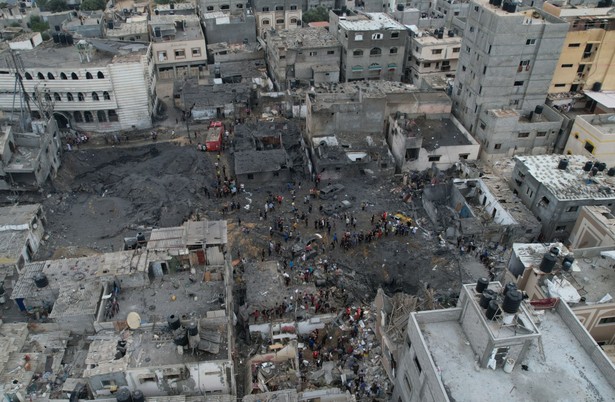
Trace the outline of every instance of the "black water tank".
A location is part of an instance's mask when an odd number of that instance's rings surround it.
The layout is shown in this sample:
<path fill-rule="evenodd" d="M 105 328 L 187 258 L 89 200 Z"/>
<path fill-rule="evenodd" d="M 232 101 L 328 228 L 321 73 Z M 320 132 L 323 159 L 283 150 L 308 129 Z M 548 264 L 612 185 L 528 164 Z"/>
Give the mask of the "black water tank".
<path fill-rule="evenodd" d="M 549 251 L 551 251 L 549 252 L 555 256 L 558 256 L 560 252 L 560 249 L 558 247 L 552 246 L 554 247 L 551 247 Z"/>
<path fill-rule="evenodd" d="M 198 334 L 198 325 L 194 322 L 190 322 L 187 327 L 187 331 L 188 335 L 193 336 L 199 335 Z"/>
<path fill-rule="evenodd" d="M 485 289 L 482 293 L 479 303 L 480 306 L 484 309 L 488 307 L 489 302 L 496 298 L 496 295 L 494 291 L 490 289 Z"/>
<path fill-rule="evenodd" d="M 64 45 L 67 44 L 66 38 L 66 34 L 64 32 L 60 32 L 59 36 L 60 42 L 60 43 Z"/>
<path fill-rule="evenodd" d="M 168 324 L 171 330 L 175 330 L 179 328 L 181 325 L 180 320 L 178 316 L 173 314 L 168 317 Z"/>
<path fill-rule="evenodd" d="M 170 5 L 169 5 L 171 10 L 175 9 L 175 4 L 174 3 L 170 3 Z"/>
<path fill-rule="evenodd" d="M 476 290 L 477 293 L 483 293 L 484 290 L 486 290 L 489 284 L 489 279 L 484 277 L 482 277 L 478 279 L 475 290 Z"/>
<path fill-rule="evenodd" d="M 59 35 L 59 33 L 55 32 L 52 33 L 53 42 L 56 43 L 56 44 L 60 42 Z"/>
<path fill-rule="evenodd" d="M 184 346 L 188 345 L 188 337 L 186 333 L 184 332 L 180 333 L 182 334 L 177 335 L 174 339 L 174 343 L 179 346 Z"/>
<path fill-rule="evenodd" d="M 595 164 L 591 171 L 591 175 L 594 176 L 598 173 L 599 169 L 598 168 Z"/>
<path fill-rule="evenodd" d="M 540 264 L 540 270 L 545 273 L 550 273 L 553 269 L 556 263 L 557 259 L 552 253 L 545 253 Z"/>
<path fill-rule="evenodd" d="M 541 105 L 537 105 L 535 108 L 534 113 L 537 114 L 542 114 L 543 110 L 543 106 Z"/>
<path fill-rule="evenodd" d="M 107 24 L 108 29 L 114 29 L 114 22 L 113 20 L 109 20 Z"/>
<path fill-rule="evenodd" d="M 568 166 L 569 162 L 567 158 L 563 158 L 559 161 L 557 169 L 558 168 L 560 170 L 565 170 Z"/>
<path fill-rule="evenodd" d="M 145 402 L 145 398 L 143 392 L 140 390 L 135 390 L 133 393 L 132 398 L 133 402 Z"/>
<path fill-rule="evenodd" d="M 515 289 L 508 292 L 505 296 L 502 306 L 502 310 L 507 313 L 512 314 L 517 312 L 521 303 L 523 299 L 523 296 L 521 292 Z"/>
<path fill-rule="evenodd" d="M 145 236 L 142 232 L 138 232 L 136 236 L 137 242 L 142 243 L 146 241 Z"/>
<path fill-rule="evenodd" d="M 571 270 L 573 262 L 574 262 L 574 258 L 572 255 L 568 255 L 564 257 L 564 259 L 562 263 L 562 269 L 567 272 Z"/>
<path fill-rule="evenodd" d="M 615 167 L 610 167 L 612 168 L 609 168 L 608 173 L 607 171 L 608 176 L 615 176 Z"/>
<path fill-rule="evenodd" d="M 397 4 L 397 10 L 400 11 L 404 11 L 404 5 L 402 4 Z"/>
<path fill-rule="evenodd" d="M 595 82 L 592 86 L 592 91 L 596 92 L 600 92 L 602 88 L 602 83 L 600 82 Z"/>
<path fill-rule="evenodd" d="M 594 165 L 597 167 L 598 171 L 603 172 L 606 168 L 607 167 L 606 163 L 602 162 L 598 162 Z"/>
<path fill-rule="evenodd" d="M 497 7 L 500 7 L 502 3 L 502 0 L 493 0 L 493 5 Z"/>
<path fill-rule="evenodd" d="M 161 37 L 161 28 L 159 27 L 154 27 L 154 31 L 155 37 Z"/>
<path fill-rule="evenodd" d="M 67 45 L 72 46 L 74 44 L 74 40 L 72 35 L 70 34 L 66 34 L 66 39 Z"/>
<path fill-rule="evenodd" d="M 37 288 L 43 288 L 47 286 L 49 282 L 47 276 L 42 272 L 38 272 L 34 277 L 34 281 Z"/>
<path fill-rule="evenodd" d="M 498 304 L 496 300 L 491 300 L 488 304 L 486 312 L 486 315 L 487 319 L 492 320 L 497 316 L 500 314 L 500 310 Z"/>
<path fill-rule="evenodd" d="M 587 172 L 591 171 L 591 170 L 593 166 L 593 162 L 591 161 L 587 161 L 584 166 L 583 169 L 583 170 Z"/>
<path fill-rule="evenodd" d="M 450 37 L 454 37 L 455 35 L 454 31 L 453 30 L 449 30 L 448 32 L 448 36 Z"/>
<path fill-rule="evenodd" d="M 504 286 L 503 293 L 505 296 L 509 291 L 513 290 L 515 290 L 517 289 L 517 285 L 513 282 L 509 282 Z"/>
<path fill-rule="evenodd" d="M 133 402 L 133 399 L 130 390 L 127 388 L 121 388 L 116 394 L 116 401 L 119 402 Z"/>

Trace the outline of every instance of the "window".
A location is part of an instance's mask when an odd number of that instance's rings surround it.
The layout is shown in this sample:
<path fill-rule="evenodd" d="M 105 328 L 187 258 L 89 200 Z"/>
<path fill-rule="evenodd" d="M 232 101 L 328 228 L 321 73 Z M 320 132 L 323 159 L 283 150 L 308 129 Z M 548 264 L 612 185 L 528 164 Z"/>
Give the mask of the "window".
<path fill-rule="evenodd" d="M 374 33 L 371 38 L 373 39 L 371 40 L 382 40 L 383 38 L 383 34 L 381 33 Z"/>
<path fill-rule="evenodd" d="M 247 174 L 247 179 L 254 179 L 254 175 L 252 174 Z"/>
<path fill-rule="evenodd" d="M 59 102 L 60 100 L 61 102 L 61 97 L 59 93 L 55 92 L 57 93 L 54 93 L 54 100 Z"/>
<path fill-rule="evenodd" d="M 584 149 L 591 153 L 593 153 L 594 147 L 595 146 L 588 141 L 586 141 L 584 147 Z"/>
<path fill-rule="evenodd" d="M 475 27 L 471 26 L 470 25 L 469 32 L 474 32 L 474 28 Z"/>
<path fill-rule="evenodd" d="M 460 51 L 460 47 L 456 47 L 452 49 L 452 52 L 455 53 L 459 53 Z"/>
<path fill-rule="evenodd" d="M 542 131 L 538 132 L 537 133 L 537 137 L 545 137 L 547 133 L 548 132 Z"/>
<path fill-rule="evenodd" d="M 86 123 L 90 123 L 95 121 L 94 120 L 92 112 L 88 111 L 85 111 L 84 114 L 84 119 Z"/>
<path fill-rule="evenodd" d="M 53 80 L 55 79 L 54 75 L 50 72 L 48 72 L 47 76 L 49 80 Z"/>
<path fill-rule="evenodd" d="M 518 138 L 528 138 L 529 136 L 529 132 L 522 132 L 518 133 Z"/>
<path fill-rule="evenodd" d="M 102 71 L 98 71 L 97 74 L 97 78 L 100 79 L 104 79 L 105 77 Z"/>
<path fill-rule="evenodd" d="M 297 6 L 295 5 L 291 5 L 290 8 L 290 10 L 297 10 Z"/>
<path fill-rule="evenodd" d="M 79 123 L 83 122 L 83 118 L 81 112 L 77 111 L 75 112 L 74 113 L 74 120 Z"/>
<path fill-rule="evenodd" d="M 67 78 L 66 74 L 62 72 L 61 74 L 60 72 L 60 79 L 63 80 L 67 80 Z"/>
<path fill-rule="evenodd" d="M 566 209 L 566 212 L 577 212 L 579 207 L 577 206 L 571 206 Z"/>
<path fill-rule="evenodd" d="M 580 43 L 571 43 L 567 46 L 571 48 L 576 48 L 580 47 Z"/>
<path fill-rule="evenodd" d="M 109 93 L 106 91 L 104 91 L 103 94 L 103 99 L 105 100 L 109 100 L 111 99 Z"/>
<path fill-rule="evenodd" d="M 262 10 L 264 12 L 268 12 L 269 11 L 269 7 L 263 7 Z"/>
<path fill-rule="evenodd" d="M 520 72 L 525 68 L 526 71 L 529 71 L 530 64 L 530 60 L 521 60 L 518 67 L 518 72 Z"/>
<path fill-rule="evenodd" d="M 459 160 L 467 160 L 469 157 L 469 153 L 462 153 L 464 154 L 459 154 Z"/>
<path fill-rule="evenodd" d="M 200 57 L 201 55 L 201 48 L 199 47 L 195 48 L 193 48 L 191 49 L 192 57 Z"/>
<path fill-rule="evenodd" d="M 422 368 L 418 360 L 417 356 L 414 357 L 414 362 L 419 373 L 419 375 L 422 371 Z"/>
<path fill-rule="evenodd" d="M 93 79 L 93 75 L 89 72 L 86 72 L 86 79 Z"/>
<path fill-rule="evenodd" d="M 45 79 L 44 75 L 40 72 L 37 74 L 37 78 L 43 80 Z"/>
<path fill-rule="evenodd" d="M 115 110 L 108 110 L 108 118 L 110 122 L 115 122 L 119 121 L 119 118 Z"/>
<path fill-rule="evenodd" d="M 372 48 L 370 51 L 370 56 L 380 56 L 382 54 L 382 50 L 379 48 Z"/>
<path fill-rule="evenodd" d="M 292 24 L 301 25 L 300 22 L 299 24 L 297 18 L 291 18 L 290 23 Z"/>
<path fill-rule="evenodd" d="M 354 40 L 357 41 L 362 41 L 363 39 L 363 34 L 355 34 Z"/>
<path fill-rule="evenodd" d="M 276 6 L 275 9 L 277 11 L 282 11 L 284 10 L 284 6 Z"/>
<path fill-rule="evenodd" d="M 283 18 L 281 19 L 276 19 L 276 24 L 284 24 L 284 20 Z"/>
<path fill-rule="evenodd" d="M 156 376 L 154 375 L 144 375 L 139 377 L 139 383 L 142 384 L 149 383 L 151 382 L 156 383 Z"/>
<path fill-rule="evenodd" d="M 45 97 L 44 95 L 46 101 L 51 101 L 51 95 L 49 93 L 45 93 Z"/>
<path fill-rule="evenodd" d="M 354 50 L 353 52 L 353 56 L 363 56 L 363 50 Z"/>
<path fill-rule="evenodd" d="M 557 88 L 563 87 L 567 86 L 565 85 L 567 84 L 559 83 L 558 84 L 554 84 L 554 87 L 559 87 Z"/>
<path fill-rule="evenodd" d="M 157 51 L 158 61 L 166 61 L 168 59 L 166 51 Z"/>
<path fill-rule="evenodd" d="M 25 78 L 28 80 L 32 80 L 32 75 L 30 73 L 26 72 L 25 74 Z"/>
<path fill-rule="evenodd" d="M 183 49 L 177 49 L 175 50 L 174 51 L 174 55 L 175 59 L 185 59 L 186 55 L 185 54 L 185 50 Z"/>
<path fill-rule="evenodd" d="M 220 9 L 223 10 L 228 10 L 230 9 L 230 5 L 226 4 L 222 5 L 220 5 Z"/>
<path fill-rule="evenodd" d="M 71 72 L 71 79 L 73 80 L 77 80 L 79 79 L 77 74 L 73 72 L 72 74 Z"/>
<path fill-rule="evenodd" d="M 98 111 L 97 112 L 97 117 L 99 122 L 107 122 L 107 118 L 104 110 L 100 110 Z"/>
<path fill-rule="evenodd" d="M 486 127 L 486 124 L 484 122 L 480 121 L 479 124 L 480 127 L 483 131 Z"/>
<path fill-rule="evenodd" d="M 311 51 L 310 53 L 309 51 L 309 56 L 317 56 L 318 54 L 319 53 L 315 51 Z"/>
<path fill-rule="evenodd" d="M 214 6 L 207 6 L 207 11 L 214 11 Z"/>
<path fill-rule="evenodd" d="M 333 50 L 329 50 L 328 52 L 327 50 L 327 55 L 334 55 L 335 53 L 335 51 Z"/>
<path fill-rule="evenodd" d="M 430 67 L 431 65 L 431 63 L 425 63 L 422 65 L 426 68 Z"/>
<path fill-rule="evenodd" d="M 466 71 L 466 67 L 464 66 L 462 66 L 462 71 L 466 72 L 464 71 Z"/>
<path fill-rule="evenodd" d="M 70 102 L 74 101 L 74 97 L 73 97 L 72 93 L 68 92 L 67 95 L 67 101 L 71 101 Z"/>
<path fill-rule="evenodd" d="M 564 231 L 566 230 L 566 226 L 564 225 L 560 225 L 562 226 L 556 226 L 555 230 L 558 231 Z"/>
<path fill-rule="evenodd" d="M 392 32 L 391 34 L 391 38 L 394 39 L 400 38 L 399 37 L 399 32 Z"/>
<path fill-rule="evenodd" d="M 270 23 L 271 22 L 267 19 L 264 19 L 262 22 L 263 25 L 269 25 Z"/>
<path fill-rule="evenodd" d="M 534 45 L 536 43 L 536 39 L 527 39 L 526 41 L 526 45 Z"/>
<path fill-rule="evenodd" d="M 236 3 L 236 8 L 238 9 L 242 9 L 244 5 L 240 3 L 238 3 L 237 5 Z"/>
<path fill-rule="evenodd" d="M 109 387 L 117 385 L 115 384 L 117 383 L 113 380 L 101 380 L 101 383 L 102 387 Z"/>
<path fill-rule="evenodd" d="M 99 97 L 97 93 L 96 92 L 92 92 L 91 97 L 92 95 L 92 100 L 95 101 L 99 101 Z"/>
<path fill-rule="evenodd" d="M 613 317 L 609 317 L 601 318 L 599 321 L 599 325 L 606 324 L 610 324 L 615 323 L 615 316 Z"/>
<path fill-rule="evenodd" d="M 561 67 L 564 68 L 572 68 L 573 66 L 573 64 L 562 64 Z"/>
<path fill-rule="evenodd" d="M 550 200 L 547 197 L 543 196 L 540 202 L 541 203 L 545 206 L 550 204 Z"/>
<path fill-rule="evenodd" d="M 433 49 L 432 48 L 431 53 L 435 55 L 436 54 L 440 54 L 442 53 L 442 49 Z"/>
<path fill-rule="evenodd" d="M 83 93 L 79 92 L 78 95 L 78 100 L 81 101 L 85 101 L 85 97 Z"/>
<path fill-rule="evenodd" d="M 440 160 L 441 159 L 441 155 L 432 155 L 428 157 L 428 161 L 431 162 L 436 162 Z"/>
<path fill-rule="evenodd" d="M 394 47 L 392 48 L 390 48 L 390 54 L 397 54 L 398 50 L 398 48 Z"/>
<path fill-rule="evenodd" d="M 514 84 L 514 86 L 523 86 L 524 82 L 525 81 L 515 81 Z"/>
<path fill-rule="evenodd" d="M 499 149 L 497 150 L 501 149 L 501 145 L 503 144 L 499 143 L 501 144 L 496 144 L 494 145 L 494 149 Z"/>

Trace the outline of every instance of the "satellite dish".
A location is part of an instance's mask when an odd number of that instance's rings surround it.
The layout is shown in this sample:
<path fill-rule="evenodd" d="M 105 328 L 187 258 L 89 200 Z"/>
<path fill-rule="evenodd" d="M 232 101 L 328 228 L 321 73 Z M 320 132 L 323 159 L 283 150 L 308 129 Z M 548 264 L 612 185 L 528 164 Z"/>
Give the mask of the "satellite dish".
<path fill-rule="evenodd" d="M 139 328 L 141 324 L 141 319 L 139 314 L 135 312 L 130 312 L 127 316 L 127 324 L 129 328 L 134 330 Z"/>

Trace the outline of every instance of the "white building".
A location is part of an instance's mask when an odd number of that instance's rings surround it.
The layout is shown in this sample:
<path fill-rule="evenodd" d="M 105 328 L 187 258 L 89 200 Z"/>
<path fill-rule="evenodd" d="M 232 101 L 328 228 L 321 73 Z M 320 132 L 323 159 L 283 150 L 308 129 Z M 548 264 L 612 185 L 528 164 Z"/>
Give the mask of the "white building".
<path fill-rule="evenodd" d="M 71 128 L 89 131 L 107 132 L 151 127 L 152 117 L 157 107 L 155 84 L 154 65 L 150 46 L 94 40 L 90 42 L 81 41 L 74 46 L 58 46 L 51 43 L 44 43 L 29 50 L 21 50 L 18 56 L 24 66 L 22 81 L 35 119 L 41 117 L 41 107 L 47 110 L 51 107 L 61 129 Z M 15 77 L 10 55 L 5 51 L 0 61 L 0 110 L 11 111 L 14 106 Z M 19 105 L 19 96 L 15 100 Z"/>
<path fill-rule="evenodd" d="M 610 166 L 615 166 L 615 141 L 615 114 L 598 114 L 594 115 L 578 115 L 576 117 L 565 147 L 565 152 L 569 154 L 582 155 L 595 158 L 602 162 L 606 163 Z"/>
<path fill-rule="evenodd" d="M 454 78 L 457 67 L 461 46 L 461 37 L 457 36 L 451 31 L 438 30 L 432 31 L 423 30 L 418 32 L 418 31 L 412 33 L 407 45 L 406 58 L 406 68 L 405 72 L 408 79 L 420 88 L 425 86 L 422 82 L 428 77 L 437 76 L 445 78 Z"/>
<path fill-rule="evenodd" d="M 14 269 L 20 270 L 26 263 L 31 261 L 39 246 L 44 233 L 45 215 L 41 204 L 34 204 L 30 205 L 17 205 L 4 207 L 0 208 L 0 276 L 1 280 L 5 277 L 13 274 Z"/>

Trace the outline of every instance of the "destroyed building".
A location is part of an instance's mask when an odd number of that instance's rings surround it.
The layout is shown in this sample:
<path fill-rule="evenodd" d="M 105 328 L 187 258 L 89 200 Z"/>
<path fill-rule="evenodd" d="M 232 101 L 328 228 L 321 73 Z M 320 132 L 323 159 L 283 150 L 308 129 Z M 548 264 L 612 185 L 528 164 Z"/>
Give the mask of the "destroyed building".
<path fill-rule="evenodd" d="M 307 28 L 268 32 L 266 36 L 267 62 L 270 75 L 273 79 L 277 89 L 282 90 L 300 85 L 312 85 L 323 82 L 339 82 L 341 45 L 334 35 L 324 28 Z"/>
<path fill-rule="evenodd" d="M 61 163 L 61 152 L 62 148 L 58 126 L 54 117 L 45 121 L 39 120 L 31 122 L 31 130 L 22 131 L 13 126 L 2 126 L 0 134 L 0 190 L 25 191 L 38 190 L 51 177 L 55 177 Z"/>
<path fill-rule="evenodd" d="M 537 155 L 533 156 L 514 156 L 515 164 L 511 179 L 511 187 L 542 224 L 542 234 L 547 241 L 556 237 L 563 239 L 567 238 L 576 221 L 581 206 L 601 205 L 606 206 L 613 210 L 615 199 L 615 178 L 609 175 L 605 163 L 595 162 L 581 155 Z"/>
<path fill-rule="evenodd" d="M 413 115 L 396 113 L 388 117 L 388 126 L 387 139 L 391 152 L 395 158 L 396 170 L 400 172 L 406 172 L 415 170 L 420 171 L 430 168 L 434 166 L 441 170 L 445 170 L 462 161 L 478 159 L 480 146 L 475 140 L 450 112 L 449 108 L 449 113 L 437 114 L 425 114 Z"/>
<path fill-rule="evenodd" d="M 223 42 L 230 44 L 252 44 L 256 43 L 256 20 L 254 15 L 247 9 L 240 9 L 234 12 L 222 11 L 210 11 L 204 12 L 205 8 L 201 7 L 201 16 L 205 29 L 205 33 L 208 46 L 208 50 L 211 45 Z M 214 6 L 207 5 L 207 10 Z"/>
<path fill-rule="evenodd" d="M 34 204 L 30 205 L 14 205 L 0 208 L 0 282 L 7 276 L 12 276 L 15 272 L 19 272 L 25 264 L 31 261 L 38 250 L 45 231 L 46 216 L 41 204 Z"/>
<path fill-rule="evenodd" d="M 393 114 L 426 115 L 442 116 L 450 112 L 450 100 L 444 93 L 434 92 L 419 92 L 411 85 L 385 81 L 369 81 L 340 84 L 319 84 L 314 91 L 307 92 L 305 101 L 307 109 L 305 140 L 311 152 L 312 172 L 320 174 L 323 180 L 339 178 L 346 174 L 356 174 L 366 170 L 394 172 L 394 160 L 387 144 L 387 117 Z"/>
<path fill-rule="evenodd" d="M 566 303 L 559 303 L 556 307 L 539 310 L 526 301 L 518 290 L 485 280 L 475 284 L 463 285 L 457 307 L 446 309 L 411 313 L 408 323 L 406 340 L 403 344 L 404 351 L 398 366 L 392 399 L 407 401 L 446 401 L 475 399 L 477 390 L 488 384 L 489 397 L 493 399 L 520 401 L 547 399 L 602 400 L 610 398 L 615 389 L 615 367 L 587 333 Z M 541 384 L 537 388 L 526 384 Z"/>

